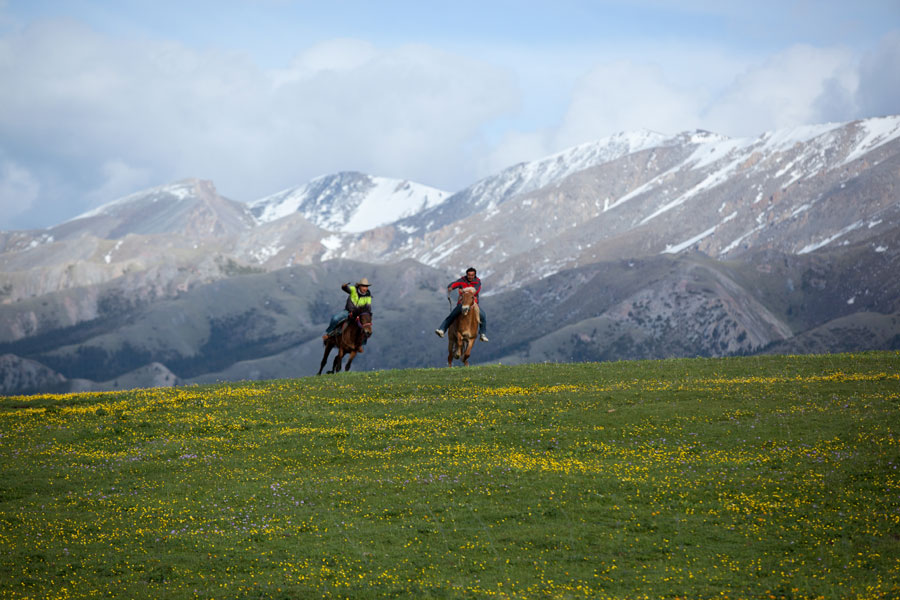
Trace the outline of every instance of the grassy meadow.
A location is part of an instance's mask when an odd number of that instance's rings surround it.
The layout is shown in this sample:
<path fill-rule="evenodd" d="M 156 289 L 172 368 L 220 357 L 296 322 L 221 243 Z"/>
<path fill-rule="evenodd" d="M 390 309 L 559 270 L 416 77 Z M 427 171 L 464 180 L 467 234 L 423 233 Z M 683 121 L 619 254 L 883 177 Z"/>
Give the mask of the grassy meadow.
<path fill-rule="evenodd" d="M 900 352 L 836 355 L 507 366 L 362 372 L 299 379 L 101 393 L 0 398 L 0 599 L 126 598 L 615 598 L 891 599 L 900 597 Z"/>

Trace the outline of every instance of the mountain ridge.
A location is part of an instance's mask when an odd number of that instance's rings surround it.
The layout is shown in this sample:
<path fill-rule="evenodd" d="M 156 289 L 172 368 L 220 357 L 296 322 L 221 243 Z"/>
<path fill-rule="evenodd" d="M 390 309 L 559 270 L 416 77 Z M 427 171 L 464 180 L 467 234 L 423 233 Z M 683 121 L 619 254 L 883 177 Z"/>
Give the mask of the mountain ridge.
<path fill-rule="evenodd" d="M 111 382 L 165 381 L 200 382 L 226 378 L 302 376 L 321 350 L 320 330 L 344 300 L 339 284 L 365 275 L 374 281 L 377 333 L 358 369 L 440 365 L 441 343 L 431 333 L 449 309 L 442 289 L 466 266 L 475 265 L 485 283 L 483 297 L 493 342 L 477 345 L 475 361 L 601 360 L 862 348 L 898 345 L 900 289 L 895 283 L 900 264 L 900 117 L 792 128 L 736 140 L 700 130 L 670 136 L 648 131 L 613 136 L 502 170 L 452 194 L 408 182 L 346 171 L 245 204 L 221 196 L 210 181 L 185 180 L 127 196 L 45 230 L 0 232 L 0 350 L 8 370 L 21 369 L 20 383 L 41 372 L 48 384 L 101 388 Z M 395 194 L 395 211 L 367 220 L 375 199 Z M 349 232 L 356 217 L 375 227 Z"/>
<path fill-rule="evenodd" d="M 322 229 L 345 233 L 355 233 L 385 225 L 421 211 L 430 209 L 444 201 L 449 194 L 441 190 L 408 181 L 371 176 L 356 172 L 341 172 L 333 175 L 320 176 L 303 185 L 285 190 L 249 203 L 250 210 L 260 223 L 267 223 L 297 212 Z"/>

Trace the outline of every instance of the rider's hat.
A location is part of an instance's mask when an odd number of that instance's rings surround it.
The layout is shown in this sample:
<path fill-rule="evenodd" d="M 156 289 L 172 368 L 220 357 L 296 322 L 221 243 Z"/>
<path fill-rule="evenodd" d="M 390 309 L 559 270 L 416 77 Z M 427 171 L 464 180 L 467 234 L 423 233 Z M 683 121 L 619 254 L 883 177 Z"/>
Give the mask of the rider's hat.
<path fill-rule="evenodd" d="M 364 277 L 359 280 L 359 282 L 355 285 L 360 286 L 370 286 L 370 284 L 367 278 Z"/>

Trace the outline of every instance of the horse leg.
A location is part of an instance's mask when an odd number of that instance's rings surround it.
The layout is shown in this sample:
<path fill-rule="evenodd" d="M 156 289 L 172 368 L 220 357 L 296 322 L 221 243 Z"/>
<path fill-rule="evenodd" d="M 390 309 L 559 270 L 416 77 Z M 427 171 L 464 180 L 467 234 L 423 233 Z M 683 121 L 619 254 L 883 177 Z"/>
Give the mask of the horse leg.
<path fill-rule="evenodd" d="M 457 331 L 455 338 L 454 350 L 453 354 L 454 358 L 459 359 L 461 355 L 461 350 L 463 342 L 463 338 L 461 334 Z"/>
<path fill-rule="evenodd" d="M 472 345 L 475 341 L 466 339 L 464 342 L 464 345 L 462 354 L 462 358 L 464 366 L 469 366 L 469 359 L 471 352 Z"/>
<path fill-rule="evenodd" d="M 348 361 L 344 367 L 344 371 L 349 371 L 354 358 L 356 356 L 357 352 L 358 351 L 354 350 L 350 352 Z"/>
<path fill-rule="evenodd" d="M 327 361 L 329 355 L 333 347 L 333 344 L 328 343 L 325 348 L 322 360 L 317 375 L 321 375 L 323 369 Z"/>
<path fill-rule="evenodd" d="M 338 352 L 333 362 L 331 373 L 338 373 L 341 371 L 342 361 L 344 354 L 344 349 L 339 347 Z"/>

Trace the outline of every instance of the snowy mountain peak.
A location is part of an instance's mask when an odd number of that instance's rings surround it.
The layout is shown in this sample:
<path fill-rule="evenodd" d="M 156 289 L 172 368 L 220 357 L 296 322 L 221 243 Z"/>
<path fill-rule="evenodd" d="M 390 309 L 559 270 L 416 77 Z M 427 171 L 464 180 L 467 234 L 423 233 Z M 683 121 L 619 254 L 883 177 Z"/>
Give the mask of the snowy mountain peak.
<path fill-rule="evenodd" d="M 217 193 L 212 182 L 191 178 L 137 192 L 112 201 L 81 214 L 69 220 L 69 222 L 104 215 L 112 214 L 123 208 L 138 202 L 156 202 L 163 198 L 171 200 L 181 201 L 205 193 Z"/>
<path fill-rule="evenodd" d="M 246 230 L 256 224 L 246 205 L 221 197 L 210 180 L 186 179 L 170 184 L 156 187 L 129 195 L 110 202 L 54 227 L 50 230 L 57 239 L 85 234 L 107 239 L 119 239 L 128 234 L 149 234 L 178 233 L 200 236 L 220 236 Z"/>
<path fill-rule="evenodd" d="M 568 175 L 596 165 L 611 161 L 645 149 L 665 144 L 668 138 L 664 134 L 648 130 L 622 132 L 596 141 L 578 145 L 538 160 L 519 164 L 505 170 L 501 175 L 511 175 L 522 181 L 524 185 L 516 193 L 522 193 L 543 187 Z"/>
<path fill-rule="evenodd" d="M 371 176 L 356 172 L 342 172 L 333 175 L 321 176 L 300 187 L 291 188 L 251 203 L 250 208 L 259 222 L 269 222 L 297 212 L 323 229 L 348 233 L 357 233 L 385 225 L 438 205 L 449 196 L 447 192 L 405 180 Z"/>

